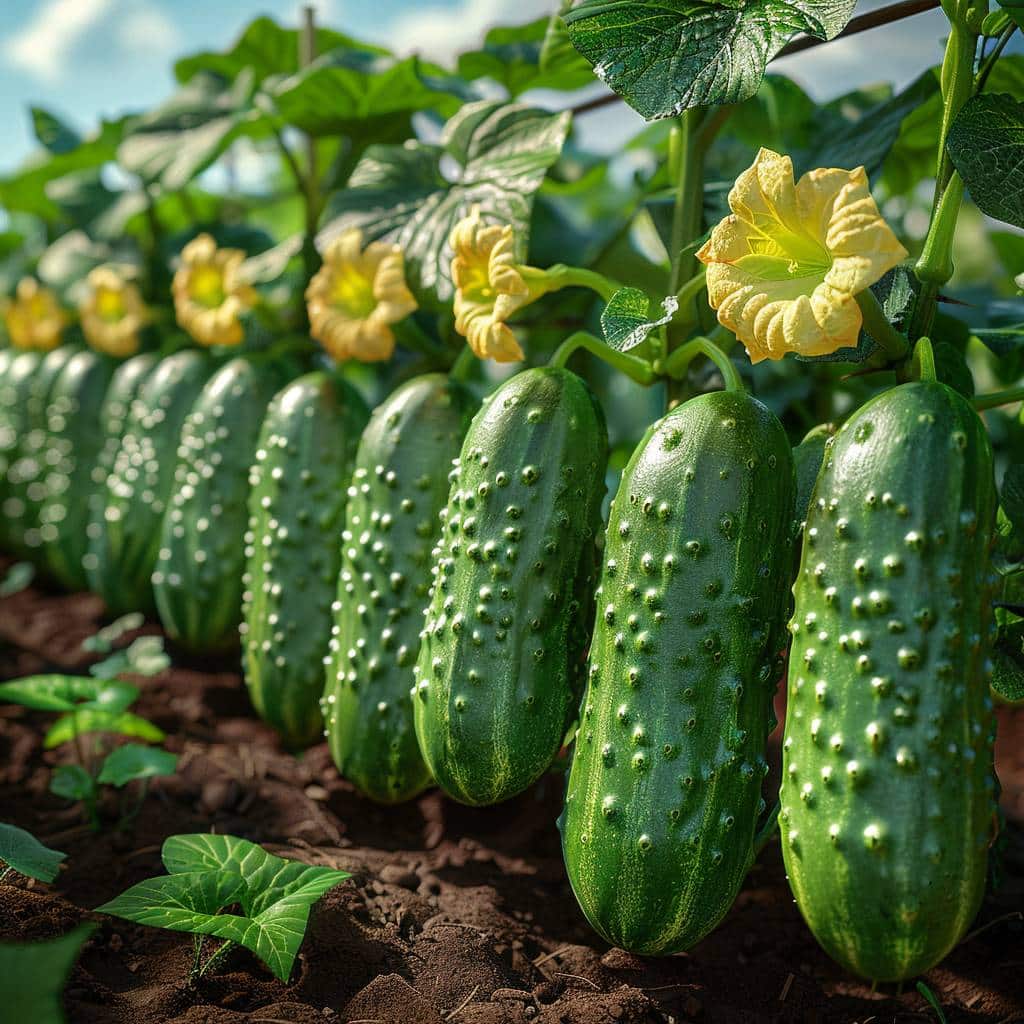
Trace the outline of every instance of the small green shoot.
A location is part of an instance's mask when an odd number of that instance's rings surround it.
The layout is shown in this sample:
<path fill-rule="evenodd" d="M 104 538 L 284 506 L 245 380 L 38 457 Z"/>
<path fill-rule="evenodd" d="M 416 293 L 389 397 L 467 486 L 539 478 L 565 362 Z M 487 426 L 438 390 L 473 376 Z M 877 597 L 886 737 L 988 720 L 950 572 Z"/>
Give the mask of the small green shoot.
<path fill-rule="evenodd" d="M 141 613 L 134 612 L 120 617 L 101 629 L 95 634 L 85 639 L 82 643 L 82 649 L 90 653 L 109 654 L 113 649 L 114 643 L 128 632 L 138 629 L 144 624 L 145 620 Z"/>
<path fill-rule="evenodd" d="M 918 981 L 916 985 L 917 990 L 934 1011 L 940 1024 L 948 1024 L 947 1019 L 937 999 L 928 986 L 923 981 Z"/>
<path fill-rule="evenodd" d="M 85 942 L 97 926 L 86 922 L 56 939 L 30 944 L 0 944 L 0 1002 L 5 1020 L 38 1024 L 65 1024 L 66 1020 L 62 1006 L 62 991 Z"/>
<path fill-rule="evenodd" d="M 52 882 L 58 873 L 60 863 L 65 859 L 66 854 L 49 848 L 40 843 L 32 834 L 14 825 L 0 823 L 0 883 L 4 880 L 11 871 L 15 871 L 27 877 L 46 882 Z"/>
<path fill-rule="evenodd" d="M 35 577 L 35 568 L 30 562 L 19 562 L 12 565 L 0 583 L 0 599 L 12 596 L 27 588 Z"/>
<path fill-rule="evenodd" d="M 170 874 L 141 882 L 96 910 L 139 923 L 200 936 L 216 936 L 226 941 L 201 965 L 202 939 L 195 941 L 195 959 L 189 981 L 191 985 L 221 962 L 233 944 L 242 945 L 261 959 L 278 979 L 287 981 L 304 935 L 311 906 L 329 889 L 350 877 L 348 872 L 304 864 L 274 856 L 252 842 L 232 836 L 204 834 L 173 836 L 165 841 L 161 859 Z M 224 912 L 237 904 L 242 912 Z"/>

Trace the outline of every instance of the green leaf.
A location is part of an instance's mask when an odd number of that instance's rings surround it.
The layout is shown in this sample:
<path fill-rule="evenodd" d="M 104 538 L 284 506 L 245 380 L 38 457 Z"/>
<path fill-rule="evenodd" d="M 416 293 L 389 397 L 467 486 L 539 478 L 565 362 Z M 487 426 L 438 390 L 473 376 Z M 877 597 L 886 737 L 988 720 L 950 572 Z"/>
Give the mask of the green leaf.
<path fill-rule="evenodd" d="M 1014 22 L 1018 27 L 1024 30 L 1024 2 L 1021 0 L 999 0 L 1000 5 L 1005 12 Z"/>
<path fill-rule="evenodd" d="M 644 343 L 652 331 L 670 322 L 678 309 L 678 300 L 673 296 L 666 297 L 662 302 L 663 314 L 661 318 L 652 320 L 649 315 L 650 301 L 647 295 L 639 289 L 627 287 L 618 290 L 608 302 L 601 316 L 602 331 L 609 346 L 620 351 L 628 351 Z"/>
<path fill-rule="evenodd" d="M 9 597 L 27 588 L 32 582 L 35 576 L 35 567 L 30 562 L 18 562 L 11 565 L 0 584 L 0 598 Z"/>
<path fill-rule="evenodd" d="M 458 75 L 467 80 L 487 78 L 504 86 L 510 96 L 515 97 L 526 90 L 540 88 L 569 91 L 581 88 L 595 80 L 589 65 L 569 43 L 558 14 L 520 25 L 494 27 L 486 33 L 482 49 L 460 55 L 457 66 Z"/>
<path fill-rule="evenodd" d="M 30 833 L 14 825 L 0 823 L 0 861 L 25 876 L 49 883 L 53 881 L 66 854 L 46 847 Z"/>
<path fill-rule="evenodd" d="M 87 922 L 58 938 L 33 944 L 0 944 L 0 1002 L 9 1021 L 36 1024 L 66 1024 L 62 1004 L 62 991 L 85 942 L 97 926 Z"/>
<path fill-rule="evenodd" d="M 147 182 L 159 182 L 168 192 L 182 189 L 211 164 L 240 136 L 263 137 L 270 131 L 266 118 L 253 105 L 254 87 L 252 74 L 242 73 L 230 84 L 218 75 L 202 73 L 193 78 L 166 102 L 138 120 L 117 151 L 118 159 L 128 171 L 137 174 Z"/>
<path fill-rule="evenodd" d="M 397 61 L 391 57 L 350 50 L 334 50 L 297 73 L 266 82 L 264 87 L 278 115 L 290 125 L 313 135 L 346 135 L 354 137 L 362 149 L 370 142 L 398 142 L 409 136 L 409 117 L 415 112 L 432 109 L 450 117 L 458 108 L 461 100 L 449 90 L 460 91 L 458 79 L 428 75 L 418 57 Z"/>
<path fill-rule="evenodd" d="M 95 733 L 109 733 L 141 739 L 150 742 L 161 742 L 166 735 L 152 723 L 142 717 L 126 711 L 116 712 L 85 708 L 68 713 L 57 720 L 44 737 L 44 748 L 50 749 L 73 740 L 76 734 L 80 736 Z"/>
<path fill-rule="evenodd" d="M 50 153 L 61 154 L 71 152 L 80 146 L 83 140 L 78 132 L 51 112 L 36 106 L 30 106 L 30 113 L 36 138 Z"/>
<path fill-rule="evenodd" d="M 80 765 L 74 764 L 57 765 L 52 774 L 49 788 L 52 793 L 60 797 L 73 801 L 91 801 L 95 794 L 96 788 L 95 779 Z"/>
<path fill-rule="evenodd" d="M 109 653 L 112 649 L 113 644 L 125 634 L 141 627 L 146 620 L 141 613 L 130 613 L 120 617 L 101 629 L 94 635 L 85 639 L 82 643 L 83 650 L 98 653 Z"/>
<path fill-rule="evenodd" d="M 200 834 L 171 837 L 164 842 L 163 861 L 171 875 L 140 883 L 97 910 L 138 922 L 178 931 L 214 935 L 237 942 L 257 955 L 282 982 L 287 980 L 305 932 L 311 905 L 332 887 L 351 876 L 346 872 L 311 866 L 273 856 L 251 842 L 231 836 Z M 217 913 L 233 903 L 241 904 L 242 916 Z"/>
<path fill-rule="evenodd" d="M 983 93 L 970 98 L 953 122 L 947 137 L 947 151 L 977 206 L 987 215 L 1019 227 L 1024 227 L 1024 123 L 1024 103 L 1006 94 Z"/>
<path fill-rule="evenodd" d="M 795 33 L 805 32 L 823 39 L 832 39 L 843 29 L 853 12 L 856 0 L 731 0 L 727 3 L 696 0 L 583 0 L 564 15 L 572 43 L 594 66 L 595 74 L 647 120 L 673 116 L 688 108 L 741 101 L 755 94 L 768 63 Z"/>
<path fill-rule="evenodd" d="M 142 636 L 134 640 L 126 649 L 115 652 L 108 658 L 92 666 L 89 673 L 99 678 L 109 678 L 123 674 L 154 676 L 166 670 L 172 662 L 164 650 L 163 638 L 159 636 Z"/>
<path fill-rule="evenodd" d="M 570 123 L 568 113 L 553 114 L 517 104 L 507 105 L 488 101 L 468 104 L 446 124 L 439 147 L 411 140 L 400 146 L 371 146 L 354 170 L 347 188 L 334 194 L 328 208 L 328 223 L 317 240 L 322 246 L 340 232 L 355 225 L 363 229 L 367 241 L 384 238 L 403 247 L 410 284 L 424 302 L 447 302 L 454 293 L 450 275 L 451 250 L 447 242 L 453 225 L 479 203 L 487 220 L 511 225 L 515 233 L 519 258 L 524 260 L 534 195 L 562 150 Z M 444 157 L 456 165 L 447 177 L 440 167 Z"/>
<path fill-rule="evenodd" d="M 97 782 L 122 787 L 133 780 L 170 775 L 176 771 L 178 757 L 166 750 L 130 743 L 119 747 L 105 758 Z"/>
<path fill-rule="evenodd" d="M 284 28 L 265 15 L 252 21 L 228 50 L 221 52 L 209 51 L 197 53 L 178 60 L 174 66 L 175 75 L 180 83 L 187 83 L 196 75 L 202 73 L 214 73 L 229 81 L 233 81 L 244 71 L 258 84 L 272 75 L 296 73 L 299 69 L 299 35 L 297 30 Z M 357 41 L 347 35 L 325 28 L 317 28 L 315 40 L 315 52 L 321 55 L 340 48 L 360 50 L 376 54 L 386 54 L 386 50 Z"/>
<path fill-rule="evenodd" d="M 1001 358 L 1005 357 L 1018 351 L 1024 346 L 1024 324 L 1018 324 L 1001 327 L 991 328 L 977 328 L 972 331 L 972 335 L 982 342 L 992 353 Z"/>
<path fill-rule="evenodd" d="M 1007 517 L 1014 526 L 1024 529 L 1024 465 L 1015 463 L 1008 466 L 1003 477 L 1000 493 L 1000 503 Z"/>
<path fill-rule="evenodd" d="M 50 674 L 26 677 L 0 684 L 0 700 L 4 700 L 36 710 L 69 712 L 78 709 L 94 709 L 109 713 L 117 713 L 127 708 L 138 698 L 139 688 L 121 681 L 68 675 Z"/>

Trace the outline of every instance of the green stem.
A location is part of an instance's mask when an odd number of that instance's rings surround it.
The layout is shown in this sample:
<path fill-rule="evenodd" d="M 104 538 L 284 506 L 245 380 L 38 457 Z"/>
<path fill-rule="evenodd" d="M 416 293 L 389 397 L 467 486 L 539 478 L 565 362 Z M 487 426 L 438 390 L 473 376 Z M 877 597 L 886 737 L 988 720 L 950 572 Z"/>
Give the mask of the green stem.
<path fill-rule="evenodd" d="M 911 316 L 909 335 L 914 340 L 931 332 L 939 290 L 952 276 L 952 244 L 962 196 L 962 186 L 945 196 L 954 175 L 954 168 L 946 147 L 946 140 L 952 123 L 975 89 L 974 66 L 978 35 L 957 17 L 952 22 L 941 71 L 941 85 L 943 104 L 931 222 L 922 253 L 915 266 L 915 273 L 922 285 Z"/>
<path fill-rule="evenodd" d="M 4 884 L 8 876 L 12 874 L 14 868 L 6 867 L 0 874 L 0 885 Z"/>
<path fill-rule="evenodd" d="M 758 830 L 755 836 L 753 847 L 754 851 L 754 857 L 756 858 L 764 847 L 773 836 L 778 826 L 778 818 L 780 810 L 780 804 L 777 800 L 775 804 Z"/>
<path fill-rule="evenodd" d="M 680 308 L 684 308 L 686 305 L 695 301 L 706 287 L 706 270 L 702 269 L 694 276 L 687 281 L 677 292 L 677 298 Z"/>
<path fill-rule="evenodd" d="M 688 341 L 669 355 L 664 365 L 664 373 L 673 380 L 679 381 L 683 379 L 690 363 L 699 355 L 703 355 L 713 361 L 723 376 L 725 391 L 743 391 L 743 384 L 737 369 L 725 353 L 706 337 L 696 337 Z"/>
<path fill-rule="evenodd" d="M 582 349 L 588 352 L 641 385 L 648 386 L 654 382 L 655 376 L 651 366 L 644 360 L 612 348 L 600 339 L 587 332 L 580 331 L 575 333 L 565 340 L 556 350 L 547 365 L 558 368 L 565 367 L 569 359 L 577 350 Z"/>
<path fill-rule="evenodd" d="M 972 399 L 975 410 L 982 411 L 995 408 L 1003 405 L 1012 404 L 1024 400 L 1024 385 L 999 391 L 978 395 Z"/>
<path fill-rule="evenodd" d="M 993 50 L 982 62 L 975 81 L 975 94 L 981 93 L 984 89 L 990 74 L 1017 27 L 1012 21 L 1001 33 Z"/>
<path fill-rule="evenodd" d="M 472 371 L 478 360 L 471 348 L 467 344 L 458 355 L 449 370 L 449 377 L 453 380 L 463 382 L 468 378 Z"/>
<path fill-rule="evenodd" d="M 903 361 L 909 350 L 909 343 L 907 338 L 901 334 L 890 324 L 876 298 L 869 288 L 855 296 L 862 313 L 864 327 L 875 341 L 881 346 L 890 362 Z"/>
<path fill-rule="evenodd" d="M 210 957 L 203 966 L 199 970 L 198 976 L 201 977 L 218 966 L 228 954 L 235 944 L 232 940 L 226 940 Z"/>
<path fill-rule="evenodd" d="M 411 315 L 393 326 L 392 327 L 397 339 L 407 348 L 434 358 L 444 358 L 447 354 L 447 349 L 427 333 Z"/>
<path fill-rule="evenodd" d="M 525 281 L 530 282 L 544 294 L 575 286 L 587 288 L 595 292 L 607 303 L 622 286 L 593 270 L 561 264 L 556 264 L 545 270 L 526 266 L 519 267 Z"/>

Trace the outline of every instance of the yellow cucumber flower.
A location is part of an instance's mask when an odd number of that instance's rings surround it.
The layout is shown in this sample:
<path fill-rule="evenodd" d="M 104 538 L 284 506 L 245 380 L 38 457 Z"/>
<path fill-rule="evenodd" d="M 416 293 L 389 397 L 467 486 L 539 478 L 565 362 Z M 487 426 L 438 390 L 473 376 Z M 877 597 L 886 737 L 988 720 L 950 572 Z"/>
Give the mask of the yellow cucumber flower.
<path fill-rule="evenodd" d="M 257 294 L 253 288 L 239 278 L 238 270 L 245 258 L 243 250 L 218 247 L 211 235 L 203 233 L 189 242 L 181 252 L 181 265 L 174 275 L 172 289 L 177 322 L 195 341 L 204 346 L 236 346 L 245 339 L 240 316 L 257 302 Z"/>
<path fill-rule="evenodd" d="M 332 240 L 323 253 L 323 265 L 310 282 L 305 294 L 312 335 L 336 361 L 355 359 L 366 362 L 383 361 L 391 358 L 395 345 L 395 336 L 390 326 L 404 319 L 417 309 L 417 303 L 406 284 L 402 249 L 396 245 L 378 241 L 363 247 L 362 230 L 351 227 Z"/>
<path fill-rule="evenodd" d="M 696 256 L 707 265 L 707 294 L 720 322 L 746 346 L 752 362 L 782 358 L 788 351 L 813 357 L 856 346 L 863 318 L 855 297 L 909 256 L 877 210 L 863 166 L 852 171 L 821 168 L 806 173 L 795 183 L 791 158 L 761 148 L 753 165 L 741 174 L 727 197 L 732 214 L 721 221 Z"/>
<path fill-rule="evenodd" d="M 467 339 L 469 346 L 480 359 L 490 358 L 498 362 L 512 362 L 524 359 L 523 352 L 506 320 L 517 311 L 537 299 L 544 289 L 531 287 L 515 259 L 514 231 L 510 225 L 484 225 L 479 207 L 474 206 L 470 214 L 455 225 L 450 236 L 450 244 L 454 252 L 451 264 L 451 275 L 455 287 L 454 308 L 456 330 Z"/>
<path fill-rule="evenodd" d="M 18 349 L 52 350 L 60 344 L 62 333 L 68 318 L 52 291 L 40 285 L 36 278 L 24 277 L 18 283 L 15 297 L 4 305 L 3 313 L 6 330 L 12 345 Z"/>
<path fill-rule="evenodd" d="M 112 267 L 97 267 L 88 274 L 87 281 L 90 291 L 79 310 L 81 325 L 87 341 L 95 350 L 120 358 L 131 356 L 139 350 L 139 332 L 149 319 L 149 314 L 137 286 Z"/>

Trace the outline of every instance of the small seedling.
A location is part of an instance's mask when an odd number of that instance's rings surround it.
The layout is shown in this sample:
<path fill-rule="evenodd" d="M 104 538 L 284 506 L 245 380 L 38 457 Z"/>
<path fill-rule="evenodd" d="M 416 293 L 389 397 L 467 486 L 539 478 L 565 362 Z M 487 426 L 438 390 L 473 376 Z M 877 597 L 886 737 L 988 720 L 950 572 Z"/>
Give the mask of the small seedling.
<path fill-rule="evenodd" d="M 49 848 L 40 843 L 32 834 L 14 825 L 0 823 L 0 884 L 4 881 L 13 870 L 27 877 L 46 882 L 52 882 L 58 873 L 60 863 L 65 859 L 66 854 Z"/>
<path fill-rule="evenodd" d="M 195 834 L 169 837 L 163 845 L 162 861 L 170 874 L 141 882 L 96 910 L 150 926 L 192 933 L 195 938 L 195 957 L 189 979 L 190 985 L 221 963 L 234 944 L 242 945 L 261 959 L 279 980 L 287 981 L 304 935 L 311 906 L 328 890 L 351 876 L 348 872 L 304 864 L 269 854 L 258 845 L 234 836 Z M 202 936 L 216 936 L 226 941 L 203 963 Z M 228 909 L 239 906 L 240 914 Z"/>
<path fill-rule="evenodd" d="M 32 944 L 0 944 L 0 1004 L 4 1020 L 40 1024 L 66 1024 L 61 997 L 64 986 L 85 942 L 97 926 L 86 922 L 59 938 Z"/>
<path fill-rule="evenodd" d="M 30 585 L 35 575 L 35 567 L 29 562 L 17 562 L 10 567 L 0 584 L 0 598 L 6 598 L 18 593 Z"/>
<path fill-rule="evenodd" d="M 918 981 L 916 985 L 917 990 L 934 1011 L 938 1019 L 939 1024 L 947 1024 L 947 1019 L 936 996 L 924 982 Z"/>

